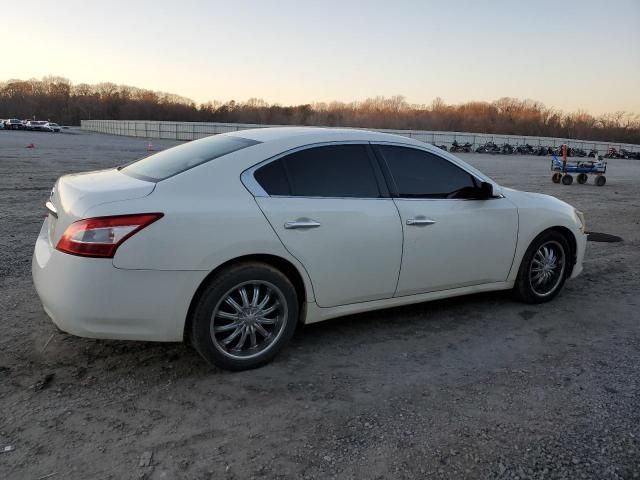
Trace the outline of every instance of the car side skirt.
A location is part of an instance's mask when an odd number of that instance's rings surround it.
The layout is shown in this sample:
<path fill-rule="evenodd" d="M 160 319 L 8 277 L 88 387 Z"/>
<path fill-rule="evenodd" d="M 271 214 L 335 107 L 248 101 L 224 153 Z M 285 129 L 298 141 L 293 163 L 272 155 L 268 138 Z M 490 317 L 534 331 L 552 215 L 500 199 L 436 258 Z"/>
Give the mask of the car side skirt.
<path fill-rule="evenodd" d="M 515 282 L 497 282 L 491 283 L 425 293 L 391 298 L 387 299 L 343 305 L 329 308 L 321 308 L 314 302 L 306 303 L 306 315 L 304 321 L 305 324 L 315 323 L 337 317 L 370 311 L 407 305 L 452 297 L 484 292 L 506 290 L 513 288 Z"/>

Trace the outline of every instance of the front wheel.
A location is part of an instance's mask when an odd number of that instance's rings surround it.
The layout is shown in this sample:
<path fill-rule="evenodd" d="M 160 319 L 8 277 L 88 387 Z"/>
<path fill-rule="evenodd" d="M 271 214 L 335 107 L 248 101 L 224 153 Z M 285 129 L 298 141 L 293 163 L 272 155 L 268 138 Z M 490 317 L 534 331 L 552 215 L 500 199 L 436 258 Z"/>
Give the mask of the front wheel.
<path fill-rule="evenodd" d="M 569 174 L 565 174 L 562 178 L 562 184 L 565 185 L 571 185 L 573 182 L 573 177 Z"/>
<path fill-rule="evenodd" d="M 217 276 L 204 288 L 193 311 L 191 336 L 194 347 L 209 363 L 224 369 L 237 371 L 259 367 L 271 361 L 288 342 L 294 333 L 297 324 L 299 307 L 295 289 L 287 277 L 278 270 L 265 263 L 256 263 L 237 264 Z"/>
<path fill-rule="evenodd" d="M 577 176 L 577 180 L 579 184 L 584 184 L 587 182 L 588 178 L 588 177 L 585 173 L 581 173 Z"/>
<path fill-rule="evenodd" d="M 527 303 L 541 303 L 550 301 L 559 293 L 563 286 L 569 270 L 569 260 L 571 256 L 569 244 L 563 235 L 555 231 L 547 231 L 536 237 L 529 247 L 522 260 L 514 288 L 514 294 L 520 300 Z"/>
<path fill-rule="evenodd" d="M 603 175 L 601 175 L 596 178 L 596 182 L 595 182 L 597 186 L 604 186 L 606 182 L 606 177 Z"/>
<path fill-rule="evenodd" d="M 562 176 L 562 174 L 558 172 L 554 172 L 552 176 L 552 182 L 558 184 L 560 183 Z"/>

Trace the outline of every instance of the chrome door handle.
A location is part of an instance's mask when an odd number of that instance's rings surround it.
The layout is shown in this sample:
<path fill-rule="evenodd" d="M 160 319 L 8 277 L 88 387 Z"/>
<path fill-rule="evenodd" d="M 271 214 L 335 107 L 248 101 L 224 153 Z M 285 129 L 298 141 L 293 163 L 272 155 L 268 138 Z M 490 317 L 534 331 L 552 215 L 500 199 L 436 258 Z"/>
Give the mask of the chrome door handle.
<path fill-rule="evenodd" d="M 412 218 L 406 220 L 406 224 L 409 225 L 413 225 L 417 226 L 424 225 L 432 225 L 436 223 L 434 220 L 419 218 Z"/>
<path fill-rule="evenodd" d="M 298 229 L 315 228 L 321 226 L 319 222 L 311 220 L 300 220 L 296 221 L 290 221 L 285 223 L 284 226 L 285 229 Z"/>

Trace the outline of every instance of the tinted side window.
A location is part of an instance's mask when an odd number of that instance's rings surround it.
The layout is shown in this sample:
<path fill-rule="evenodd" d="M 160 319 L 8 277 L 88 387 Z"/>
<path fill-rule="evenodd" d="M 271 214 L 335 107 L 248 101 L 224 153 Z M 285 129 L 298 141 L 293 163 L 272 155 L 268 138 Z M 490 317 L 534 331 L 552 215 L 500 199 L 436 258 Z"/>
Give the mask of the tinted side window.
<path fill-rule="evenodd" d="M 377 198 L 381 196 L 378 185 L 367 150 L 365 145 L 335 145 L 310 148 L 293 153 L 282 158 L 282 168 L 275 166 L 270 170 L 262 172 L 263 167 L 256 172 L 256 179 L 269 194 L 280 194 L 284 189 L 281 179 L 283 175 L 289 180 L 290 195 L 295 196 L 324 197 L 344 197 Z"/>
<path fill-rule="evenodd" d="M 254 175 L 256 180 L 269 195 L 278 195 L 287 196 L 291 194 L 289 183 L 281 160 L 277 160 L 257 169 Z"/>
<path fill-rule="evenodd" d="M 402 147 L 381 145 L 377 149 L 382 153 L 397 187 L 399 196 L 410 198 L 474 198 L 477 194 L 476 184 L 472 175 L 450 162 L 433 154 L 420 150 Z"/>

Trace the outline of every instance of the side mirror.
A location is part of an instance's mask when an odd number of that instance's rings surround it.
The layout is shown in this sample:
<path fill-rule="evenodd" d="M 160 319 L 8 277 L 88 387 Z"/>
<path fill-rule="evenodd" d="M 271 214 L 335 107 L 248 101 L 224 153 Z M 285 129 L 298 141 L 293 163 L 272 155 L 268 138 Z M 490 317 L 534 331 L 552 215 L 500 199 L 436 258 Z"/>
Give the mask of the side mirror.
<path fill-rule="evenodd" d="M 490 199 L 494 197 L 493 186 L 491 183 L 487 182 L 481 182 L 480 187 L 480 195 L 481 199 Z"/>

